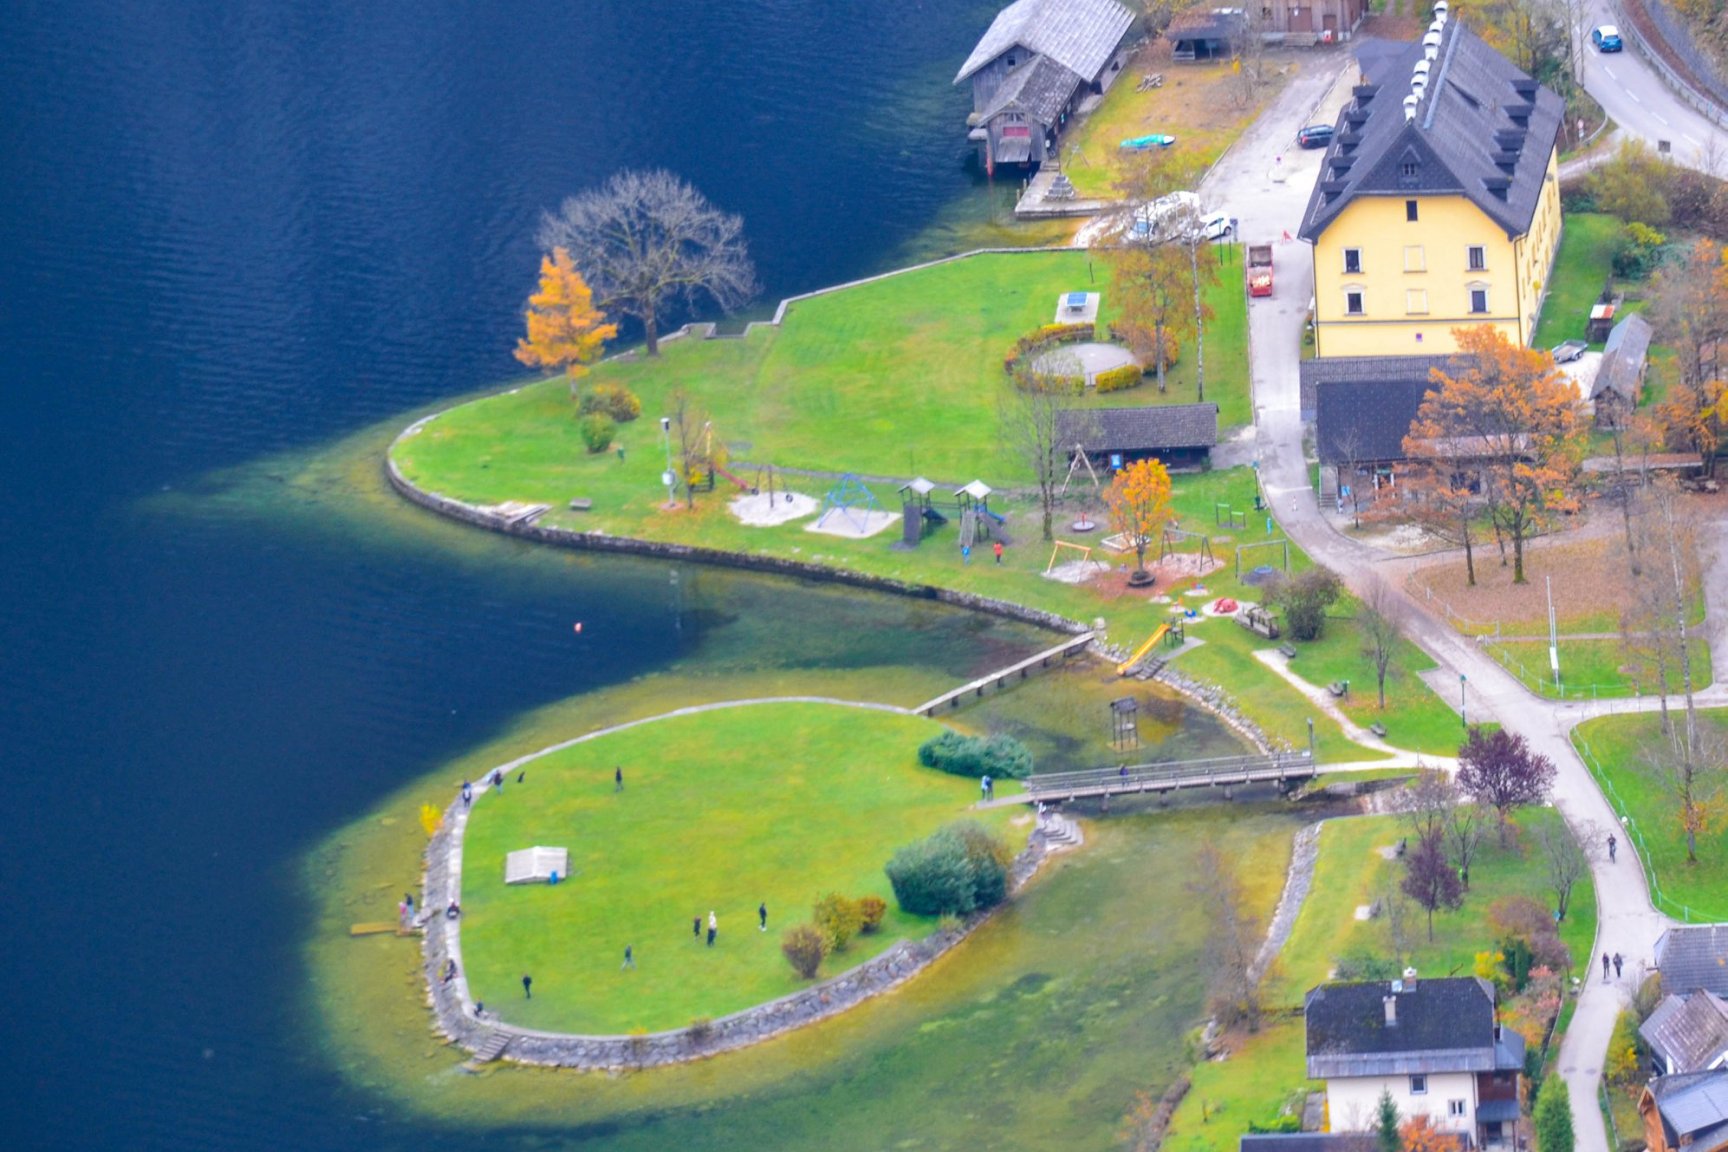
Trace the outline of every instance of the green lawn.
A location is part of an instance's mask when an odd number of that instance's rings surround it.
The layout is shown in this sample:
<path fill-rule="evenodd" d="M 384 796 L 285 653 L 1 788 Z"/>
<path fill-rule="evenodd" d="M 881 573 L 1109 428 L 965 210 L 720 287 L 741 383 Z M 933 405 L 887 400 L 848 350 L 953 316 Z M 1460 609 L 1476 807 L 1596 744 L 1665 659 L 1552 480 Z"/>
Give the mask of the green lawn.
<path fill-rule="evenodd" d="M 1614 248 L 1623 226 L 1616 217 L 1593 213 L 1569 213 L 1564 216 L 1564 229 L 1547 297 L 1542 309 L 1534 340 L 1535 347 L 1546 349 L 1568 339 L 1583 339 L 1590 308 L 1610 276 Z"/>
<path fill-rule="evenodd" d="M 471 993 L 512 1024 L 593 1034 L 676 1028 L 787 994 L 803 986 L 779 951 L 781 931 L 809 918 L 811 905 L 827 892 L 881 895 L 891 906 L 883 930 L 824 962 L 824 976 L 854 965 L 903 938 L 927 935 L 935 921 L 900 913 L 882 868 L 896 848 L 966 814 L 977 783 L 919 767 L 915 748 L 942 726 L 922 718 L 826 705 L 787 704 L 744 707 L 660 720 L 585 742 L 530 763 L 524 783 L 478 799 L 470 819 L 464 853 L 462 945 Z M 504 885 L 505 853 L 535 844 L 568 847 L 571 876 L 559 885 Z M 1024 812 L 999 808 L 982 817 L 1019 847 L 1025 840 Z M 720 936 L 712 949 L 691 934 L 691 921 L 718 912 Z M 756 909 L 761 900 L 770 908 L 770 932 L 758 931 Z M 620 970 L 625 944 L 633 946 L 636 970 Z M 519 977 L 534 976 L 534 997 L 524 1000 Z M 627 786 L 614 793 L 613 766 L 622 765 Z"/>
<path fill-rule="evenodd" d="M 1644 766 L 1645 749 L 1660 748 L 1664 740 L 1658 716 L 1641 714 L 1599 718 L 1576 726 L 1572 740 L 1624 823 L 1628 834 L 1638 845 L 1656 907 L 1674 917 L 1695 922 L 1728 920 L 1728 832 L 1718 820 L 1712 832 L 1698 837 L 1698 863 L 1687 863 L 1684 838 L 1678 823 L 1678 801 Z M 1700 711 L 1699 722 L 1719 739 L 1728 738 L 1728 710 Z M 1681 701 L 1673 703 L 1677 717 Z"/>
<path fill-rule="evenodd" d="M 1556 688 L 1549 663 L 1548 644 L 1544 641 L 1497 642 L 1487 646 L 1496 660 L 1528 688 L 1544 697 L 1561 699 L 1627 696 L 1654 690 L 1646 672 L 1640 685 L 1640 671 L 1626 663 L 1626 646 L 1621 640 L 1577 639 L 1560 636 L 1558 652 L 1563 684 Z M 1708 687 L 1713 676 L 1708 644 L 1701 634 L 1692 634 L 1690 658 L 1695 688 Z M 1677 688 L 1679 678 L 1671 673 Z"/>

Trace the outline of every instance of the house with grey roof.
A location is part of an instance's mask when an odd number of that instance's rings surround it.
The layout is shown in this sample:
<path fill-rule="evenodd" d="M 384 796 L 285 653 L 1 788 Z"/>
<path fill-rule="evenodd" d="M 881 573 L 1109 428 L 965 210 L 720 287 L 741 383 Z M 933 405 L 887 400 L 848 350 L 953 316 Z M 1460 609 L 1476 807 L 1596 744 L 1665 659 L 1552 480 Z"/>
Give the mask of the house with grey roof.
<path fill-rule="evenodd" d="M 1633 313 L 1614 324 L 1605 343 L 1603 355 L 1590 396 L 1597 426 L 1614 427 L 1635 410 L 1642 388 L 1653 330 L 1643 316 Z"/>
<path fill-rule="evenodd" d="M 1728 1066 L 1728 1001 L 1703 989 L 1684 994 L 1667 994 L 1638 1029 L 1649 1047 L 1657 1074 L 1668 1075 L 1705 1071 Z"/>
<path fill-rule="evenodd" d="M 1657 1077 L 1648 1084 L 1640 1097 L 1639 1110 L 1644 1122 L 1648 1152 L 1715 1152 L 1728 1148 L 1728 1069 L 1706 1072 Z"/>
<path fill-rule="evenodd" d="M 1382 1092 L 1390 1094 L 1402 1116 L 1426 1115 L 1436 1131 L 1467 1137 L 1475 1147 L 1498 1147 L 1510 1142 L 1519 1112 L 1519 1078 L 1524 1064 L 1525 1044 L 1517 1032 L 1498 1026 L 1494 984 L 1476 977 L 1418 979 L 1413 969 L 1398 980 L 1323 984 L 1309 991 L 1304 1002 L 1308 1078 L 1325 1081 L 1329 1119 L 1333 1131 L 1365 1131 L 1374 1124 Z"/>
<path fill-rule="evenodd" d="M 1209 463 L 1210 451 L 1218 442 L 1218 405 L 1210 403 L 1066 410 L 1058 414 L 1057 442 L 1072 460 L 1082 451 L 1096 468 L 1116 470 L 1141 459 L 1157 458 L 1171 471 L 1201 470 Z"/>
<path fill-rule="evenodd" d="M 999 12 L 955 77 L 954 84 L 970 82 L 973 98 L 968 138 L 977 144 L 981 159 L 988 170 L 999 164 L 1038 164 L 1055 156 L 1061 130 L 1088 97 L 1102 94 L 1119 75 L 1129 56 L 1122 44 L 1135 15 L 1117 0 L 1017 0 Z"/>
<path fill-rule="evenodd" d="M 1663 991 L 1674 994 L 1683 994 L 1702 989 L 1728 999 L 1728 924 L 1670 926 L 1659 938 L 1654 949 L 1655 966 L 1659 970 Z"/>
<path fill-rule="evenodd" d="M 1442 354 L 1456 350 L 1455 328 L 1494 325 L 1514 343 L 1527 346 L 1544 298 L 1561 231 L 1557 145 L 1564 101 L 1508 61 L 1447 11 L 1443 0 L 1422 39 L 1392 52 L 1379 47 L 1359 55 L 1360 81 L 1340 114 L 1305 211 L 1299 237 L 1313 246 L 1315 347 L 1318 357 Z"/>

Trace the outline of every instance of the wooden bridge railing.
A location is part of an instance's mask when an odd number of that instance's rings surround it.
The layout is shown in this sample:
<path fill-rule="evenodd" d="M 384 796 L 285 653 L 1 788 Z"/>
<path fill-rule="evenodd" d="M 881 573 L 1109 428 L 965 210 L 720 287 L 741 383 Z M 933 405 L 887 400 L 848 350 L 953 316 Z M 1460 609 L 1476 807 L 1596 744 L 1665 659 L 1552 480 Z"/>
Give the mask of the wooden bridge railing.
<path fill-rule="evenodd" d="M 1033 775 L 1024 781 L 1026 800 L 1032 801 L 1172 790 L 1186 787 L 1221 786 L 1309 779 L 1317 774 L 1317 765 L 1306 751 L 1265 755 L 1237 756 L 1177 762 L 1152 763 L 1060 773 Z"/>

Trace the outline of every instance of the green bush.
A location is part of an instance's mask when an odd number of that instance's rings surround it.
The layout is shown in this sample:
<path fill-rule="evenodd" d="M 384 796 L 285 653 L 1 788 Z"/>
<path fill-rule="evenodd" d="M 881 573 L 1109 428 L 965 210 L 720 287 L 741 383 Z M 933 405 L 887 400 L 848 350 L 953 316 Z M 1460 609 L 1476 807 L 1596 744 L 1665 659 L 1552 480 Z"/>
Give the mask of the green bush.
<path fill-rule="evenodd" d="M 810 979 L 815 976 L 827 951 L 826 944 L 821 931 L 809 924 L 800 924 L 783 934 L 781 949 L 800 978 Z"/>
<path fill-rule="evenodd" d="M 1007 736 L 973 737 L 950 731 L 945 731 L 925 742 L 919 749 L 920 764 L 950 774 L 977 778 L 988 775 L 995 779 L 1017 779 L 1029 776 L 1034 768 L 1030 751 L 1018 740 Z"/>
<path fill-rule="evenodd" d="M 824 939 L 827 952 L 844 951 L 850 941 L 862 928 L 863 918 L 858 902 L 837 893 L 830 893 L 815 904 L 812 911 L 813 923 Z"/>
<path fill-rule="evenodd" d="M 641 412 L 640 400 L 627 386 L 614 383 L 602 383 L 584 391 L 579 398 L 578 413 L 585 416 L 597 412 L 606 414 L 617 423 L 626 423 L 637 419 Z"/>
<path fill-rule="evenodd" d="M 1268 588 L 1266 601 L 1281 613 L 1291 638 L 1302 641 L 1313 641 L 1320 637 L 1324 627 L 1326 610 L 1342 595 L 1342 585 L 1336 574 L 1322 567 L 1314 567 L 1292 576 L 1279 576 Z"/>
<path fill-rule="evenodd" d="M 915 915 L 964 915 L 996 905 L 1006 898 L 1009 853 L 1005 842 L 975 823 L 962 822 L 945 826 L 927 838 L 902 847 L 887 864 L 886 871 L 901 908 Z"/>
<path fill-rule="evenodd" d="M 1301 1132 L 1301 1117 L 1296 1114 L 1285 1114 L 1265 1123 L 1250 1120 L 1247 1125 L 1249 1133 L 1260 1134 L 1279 1134 Z"/>
<path fill-rule="evenodd" d="M 868 895 L 859 899 L 858 906 L 861 918 L 860 931 L 866 934 L 872 934 L 880 930 L 887 908 L 886 900 L 874 895 Z"/>
<path fill-rule="evenodd" d="M 1539 1152 L 1574 1152 L 1575 1138 L 1571 1115 L 1568 1090 L 1562 1076 L 1552 1075 L 1544 1079 L 1538 1093 L 1533 1113 L 1533 1120 Z"/>
<path fill-rule="evenodd" d="M 1108 370 L 1094 375 L 1094 385 L 1097 393 L 1102 394 L 1130 389 L 1138 386 L 1144 382 L 1144 373 L 1138 364 L 1129 364 L 1118 368 Z"/>
<path fill-rule="evenodd" d="M 597 454 L 606 451 L 611 445 L 616 433 L 616 424 L 612 417 L 602 412 L 592 412 L 581 417 L 579 423 L 579 430 L 581 437 L 589 452 Z"/>

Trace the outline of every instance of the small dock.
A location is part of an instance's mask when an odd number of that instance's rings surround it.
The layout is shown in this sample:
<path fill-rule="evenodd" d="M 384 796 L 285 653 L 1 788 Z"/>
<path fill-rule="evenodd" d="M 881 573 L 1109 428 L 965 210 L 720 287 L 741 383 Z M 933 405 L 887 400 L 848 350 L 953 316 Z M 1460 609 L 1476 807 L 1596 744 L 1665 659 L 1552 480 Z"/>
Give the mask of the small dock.
<path fill-rule="evenodd" d="M 947 692 L 911 710 L 918 715 L 934 718 L 940 711 L 958 709 L 962 703 L 981 698 L 991 689 L 1005 690 L 1011 683 L 1026 680 L 1033 672 L 1049 668 L 1054 660 L 1065 662 L 1075 654 L 1087 648 L 1095 638 L 1093 632 L 1085 632 L 1042 652 Z"/>
<path fill-rule="evenodd" d="M 1074 187 L 1063 178 L 1060 168 L 1048 163 L 1033 175 L 1016 203 L 1015 216 L 1019 219 L 1041 219 L 1094 216 L 1115 206 L 1112 201 L 1076 198 Z"/>
<path fill-rule="evenodd" d="M 1196 787 L 1236 787 L 1259 783 L 1296 783 L 1315 778 L 1319 767 L 1306 751 L 1264 755 L 1227 757 L 1178 762 L 1155 763 L 1030 776 L 1023 781 L 1025 792 L 1013 799 L 1025 802 L 1052 802 L 1140 793 L 1161 793 Z"/>

